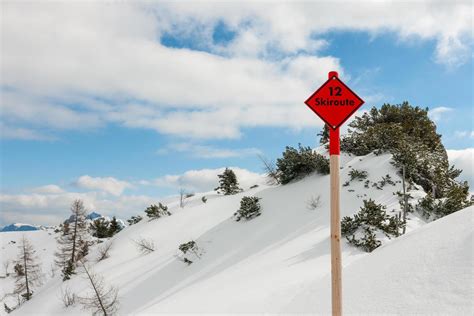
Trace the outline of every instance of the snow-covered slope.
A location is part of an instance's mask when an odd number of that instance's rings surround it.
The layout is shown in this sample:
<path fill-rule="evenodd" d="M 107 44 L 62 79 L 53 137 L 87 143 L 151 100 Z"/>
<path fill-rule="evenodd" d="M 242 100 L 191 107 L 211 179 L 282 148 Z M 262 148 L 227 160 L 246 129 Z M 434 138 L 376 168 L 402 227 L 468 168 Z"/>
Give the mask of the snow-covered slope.
<path fill-rule="evenodd" d="M 472 206 L 426 225 L 403 236 L 386 245 L 379 248 L 369 255 L 344 268 L 344 307 L 346 313 L 377 315 L 391 313 L 402 315 L 414 314 L 423 315 L 474 315 L 474 267 L 473 262 L 474 242 L 474 207 Z M 307 312 L 330 313 L 330 279 L 328 275 L 318 282 L 307 282 L 297 294 L 285 310 L 293 312 Z"/>
<path fill-rule="evenodd" d="M 56 249 L 56 242 L 54 235 L 53 229 L 48 228 L 34 231 L 21 231 L 4 233 L 0 233 L 0 262 L 2 265 L 0 275 L 0 299 L 4 298 L 2 302 L 4 302 L 11 306 L 15 304 L 17 300 L 16 296 L 4 296 L 13 291 L 14 285 L 14 281 L 13 276 L 14 272 L 14 260 L 17 260 L 18 254 L 18 246 L 23 236 L 30 240 L 36 251 L 36 255 L 41 259 L 41 267 L 46 279 L 50 277 L 51 270 L 54 260 L 54 252 Z M 5 269 L 4 263 L 8 261 L 9 263 L 7 271 Z M 5 271 L 10 275 L 9 277 L 5 277 Z"/>
<path fill-rule="evenodd" d="M 213 193 L 205 194 L 208 200 L 205 204 L 201 202 L 202 193 L 192 197 L 184 209 L 180 209 L 175 202 L 168 204 L 173 215 L 149 222 L 145 220 L 126 228 L 112 239 L 113 246 L 108 259 L 95 264 L 97 253 L 93 248 L 88 258 L 93 270 L 104 277 L 108 283 L 118 286 L 121 305 L 120 314 L 189 313 L 271 312 L 310 312 L 327 313 L 329 304 L 329 275 L 330 271 L 329 228 L 329 176 L 314 175 L 285 186 L 268 187 L 264 185 L 233 196 L 218 196 Z M 344 243 L 343 248 L 345 310 L 358 313 L 377 312 L 395 313 L 409 310 L 422 311 L 412 304 L 419 299 L 427 306 L 434 292 L 447 291 L 444 284 L 433 277 L 432 273 L 457 274 L 457 285 L 449 288 L 456 291 L 436 296 L 438 307 L 447 310 L 455 303 L 459 311 L 468 311 L 471 307 L 464 298 L 472 293 L 465 289 L 469 281 L 469 266 L 473 260 L 460 254 L 469 230 L 472 238 L 472 208 L 419 229 L 425 223 L 414 214 L 410 214 L 408 234 L 394 241 L 385 241 L 386 245 L 370 254 L 362 252 Z M 87 289 L 86 279 L 76 276 L 64 284 L 58 277 L 51 280 L 14 314 L 23 315 L 86 313 L 79 306 L 64 308 L 60 299 L 61 287 L 68 287 L 81 296 Z M 364 182 L 355 182 L 342 188 L 341 203 L 342 216 L 351 215 L 358 211 L 364 199 L 371 198 L 386 205 L 388 213 L 399 211 L 399 204 L 394 192 L 401 190 L 401 184 L 389 185 L 380 190 L 364 187 Z M 341 183 L 347 181 L 350 168 L 368 170 L 368 179 L 375 183 L 388 173 L 395 180 L 400 180 L 390 162 L 391 155 L 369 156 L 363 157 L 342 156 Z M 261 197 L 262 215 L 250 221 L 235 222 L 231 217 L 239 207 L 240 200 L 245 194 Z M 194 239 L 202 252 L 201 258 L 192 257 L 194 263 L 189 266 L 176 258 L 179 245 Z M 147 255 L 139 254 L 134 241 L 141 238 L 154 240 L 157 250 Z M 319 195 L 322 205 L 315 209 L 308 209 L 308 200 Z M 451 242 L 437 241 L 444 233 L 445 223 Z M 459 222 L 465 228 L 461 234 L 450 230 Z M 400 310 L 394 305 L 398 298 L 407 306 Z M 442 267 L 432 266 L 436 260 L 443 263 Z M 452 248 L 446 247 L 452 242 L 460 246 Z M 456 224 L 450 224 L 450 218 L 456 218 Z M 418 288 L 410 280 L 417 280 Z"/>

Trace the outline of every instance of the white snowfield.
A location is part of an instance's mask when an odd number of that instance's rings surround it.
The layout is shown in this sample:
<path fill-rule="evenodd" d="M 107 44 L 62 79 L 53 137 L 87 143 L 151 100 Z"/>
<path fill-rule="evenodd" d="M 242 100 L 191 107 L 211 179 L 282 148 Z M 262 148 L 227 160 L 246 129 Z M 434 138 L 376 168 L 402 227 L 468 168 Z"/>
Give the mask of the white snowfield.
<path fill-rule="evenodd" d="M 172 216 L 150 221 L 145 218 L 139 223 L 127 228 L 111 239 L 113 246 L 108 259 L 95 264 L 97 250 L 93 247 L 88 258 L 92 270 L 105 278 L 108 284 L 114 285 L 119 289 L 120 315 L 148 315 L 162 313 L 286 313 L 330 314 L 329 183 L 329 177 L 315 174 L 300 181 L 283 186 L 261 186 L 233 196 L 218 196 L 214 193 L 196 194 L 182 210 L 176 203 L 169 204 Z M 474 315 L 473 298 L 473 206 L 427 225 L 415 214 L 410 214 L 407 234 L 396 239 L 384 239 L 384 245 L 370 254 L 360 251 L 343 241 L 343 308 L 345 314 L 396 314 L 400 315 L 421 314 Z M 50 315 L 91 314 L 79 305 L 65 309 L 60 299 L 62 288 L 68 287 L 80 296 L 88 292 L 88 284 L 82 275 L 76 275 L 70 281 L 62 282 L 59 276 L 52 278 L 48 276 L 44 286 L 35 292 L 33 298 L 13 313 L 19 315 Z M 341 190 L 341 216 L 351 215 L 357 212 L 365 199 L 371 198 L 386 205 L 389 215 L 400 210 L 397 196 L 392 193 L 401 190 L 401 183 L 385 186 L 382 191 L 372 187 L 366 189 L 363 182 L 355 181 Z M 348 174 L 351 168 L 368 171 L 368 180 L 375 183 L 388 173 L 395 180 L 401 180 L 390 163 L 391 155 L 356 157 L 342 155 L 341 184 L 349 179 Z M 261 197 L 262 215 L 249 221 L 234 222 L 232 215 L 239 207 L 240 199 L 248 194 Z M 177 259 L 179 245 L 194 239 L 202 253 L 200 257 L 189 256 L 193 263 L 188 265 Z M 157 247 L 154 252 L 144 255 L 138 251 L 134 241 L 140 238 L 152 239 Z M 308 200 L 319 195 L 321 204 L 317 209 L 308 209 Z M 200 200 L 203 195 L 209 198 L 206 204 Z M 422 194 L 411 191 L 412 195 Z"/>

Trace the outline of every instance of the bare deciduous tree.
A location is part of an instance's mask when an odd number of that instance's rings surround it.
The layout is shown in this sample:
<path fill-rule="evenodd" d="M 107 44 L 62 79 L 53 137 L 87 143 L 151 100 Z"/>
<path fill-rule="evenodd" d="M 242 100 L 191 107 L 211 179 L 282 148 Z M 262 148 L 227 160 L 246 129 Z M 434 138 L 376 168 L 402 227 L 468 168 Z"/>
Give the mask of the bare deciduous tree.
<path fill-rule="evenodd" d="M 35 254 L 36 252 L 30 241 L 24 236 L 23 236 L 18 247 L 19 249 L 19 254 L 16 263 L 22 266 L 23 271 L 23 275 L 17 274 L 15 278 L 15 288 L 14 292 L 27 300 L 31 298 L 34 288 L 41 285 L 42 279 L 41 270 L 38 257 Z"/>
<path fill-rule="evenodd" d="M 62 301 L 64 306 L 67 307 L 74 305 L 76 300 L 76 295 L 70 288 L 66 286 L 65 288 L 61 288 L 61 301 Z"/>
<path fill-rule="evenodd" d="M 266 174 L 269 179 L 269 184 L 279 184 L 280 182 L 277 169 L 275 165 L 274 161 L 268 160 L 265 156 L 261 155 L 257 155 L 261 161 L 263 165 L 263 168 Z"/>
<path fill-rule="evenodd" d="M 4 270 L 6 278 L 7 276 L 8 278 L 9 274 L 8 270 L 11 262 L 9 261 L 11 260 L 6 259 L 8 260 L 4 260 L 2 263 Z"/>
<path fill-rule="evenodd" d="M 50 277 L 53 278 L 55 277 L 56 273 L 56 269 L 55 265 L 51 263 L 50 268 Z"/>
<path fill-rule="evenodd" d="M 109 252 L 112 247 L 113 243 L 111 240 L 98 248 L 98 255 L 97 262 L 107 259 L 109 256 Z"/>
<path fill-rule="evenodd" d="M 180 208 L 184 208 L 185 204 L 186 194 L 185 190 L 182 188 L 181 188 L 179 193 L 180 195 L 180 205 L 179 203 Z"/>
<path fill-rule="evenodd" d="M 77 261 L 83 258 L 87 253 L 88 244 L 86 216 L 86 211 L 82 200 L 75 200 L 71 206 L 72 215 L 69 222 L 64 224 L 62 230 L 62 234 L 58 240 L 58 250 L 55 254 L 56 258 L 56 264 L 62 269 L 64 280 L 67 280 L 74 271 Z"/>
<path fill-rule="evenodd" d="M 155 251 L 155 245 L 152 239 L 146 239 L 141 237 L 141 238 L 137 240 L 133 240 L 133 241 L 136 245 L 139 251 L 144 254 L 148 254 L 154 251 Z"/>
<path fill-rule="evenodd" d="M 84 305 L 84 309 L 91 310 L 93 315 L 105 315 L 103 316 L 113 315 L 117 313 L 119 307 L 118 294 L 118 289 L 114 287 L 107 286 L 103 278 L 91 272 L 87 266 L 82 261 L 82 266 L 89 282 L 91 286 L 91 295 L 83 297 L 79 297 L 80 302 Z"/>
<path fill-rule="evenodd" d="M 194 196 L 196 194 L 187 192 L 186 193 L 185 189 L 181 188 L 179 192 L 180 198 L 180 208 L 184 208 L 184 207 L 186 204 L 186 199 L 187 199 Z"/>
<path fill-rule="evenodd" d="M 321 206 L 320 196 L 319 195 L 317 196 L 311 196 L 311 197 L 307 202 L 307 208 L 310 210 L 314 210 Z"/>

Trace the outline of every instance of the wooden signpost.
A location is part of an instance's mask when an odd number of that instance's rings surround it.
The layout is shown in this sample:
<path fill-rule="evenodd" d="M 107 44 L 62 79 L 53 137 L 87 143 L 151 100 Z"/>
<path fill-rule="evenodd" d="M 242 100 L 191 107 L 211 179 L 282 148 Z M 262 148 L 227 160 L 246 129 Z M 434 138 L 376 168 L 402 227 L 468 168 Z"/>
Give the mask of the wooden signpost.
<path fill-rule="evenodd" d="M 361 107 L 364 101 L 358 96 L 338 78 L 338 73 L 332 70 L 328 75 L 328 80 L 305 101 L 305 104 L 327 124 L 330 132 L 329 139 L 330 167 L 330 202 L 331 214 L 330 218 L 331 250 L 332 303 L 332 314 L 337 316 L 342 315 L 342 279 L 341 248 L 340 241 L 341 237 L 340 218 L 340 193 L 339 170 L 340 143 L 339 128 L 357 109 Z"/>

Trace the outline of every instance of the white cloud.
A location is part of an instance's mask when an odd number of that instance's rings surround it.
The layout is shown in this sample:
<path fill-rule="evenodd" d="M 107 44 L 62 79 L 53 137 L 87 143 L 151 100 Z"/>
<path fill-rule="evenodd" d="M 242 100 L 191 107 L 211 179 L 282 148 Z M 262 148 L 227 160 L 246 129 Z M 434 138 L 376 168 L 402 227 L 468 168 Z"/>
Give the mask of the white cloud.
<path fill-rule="evenodd" d="M 452 112 L 453 110 L 453 108 L 441 106 L 429 110 L 428 115 L 429 113 L 430 118 L 434 120 L 435 121 L 440 121 L 446 113 Z"/>
<path fill-rule="evenodd" d="M 237 157 L 254 156 L 262 153 L 258 148 L 227 149 L 223 148 L 217 148 L 212 146 L 195 144 L 193 143 L 180 142 L 176 143 L 173 143 L 157 151 L 158 154 L 167 154 L 175 152 L 180 153 L 185 153 L 191 156 L 199 158 L 226 158 Z"/>
<path fill-rule="evenodd" d="M 32 189 L 33 193 L 9 194 L 0 194 L 0 223 L 22 222 L 36 224 L 57 224 L 69 217 L 70 213 L 69 209 L 72 202 L 77 199 L 83 200 L 87 211 L 95 211 L 105 215 L 114 215 L 124 219 L 141 212 L 148 206 L 158 202 L 161 198 L 144 195 L 120 195 L 124 189 L 132 186 L 127 182 L 108 177 L 100 178 L 93 178 L 89 176 L 81 176 L 75 184 L 81 187 L 98 191 L 80 192 L 66 192 L 56 185 L 47 185 Z M 137 181 L 135 185 L 158 186 L 172 188 L 182 188 L 194 192 L 203 192 L 212 190 L 219 184 L 217 175 L 222 173 L 225 168 L 212 169 L 191 170 L 178 175 L 168 175 L 152 180 Z M 245 169 L 234 167 L 230 167 L 236 174 L 241 187 L 246 188 L 266 180 L 263 176 Z M 103 190 L 111 195 L 103 194 Z"/>
<path fill-rule="evenodd" d="M 319 35 L 332 30 L 352 30 L 369 32 L 375 35 L 388 31 L 395 32 L 401 40 L 420 39 L 424 40 L 432 39 L 437 41 L 435 57 L 438 62 L 454 66 L 469 60 L 469 47 L 472 43 L 472 3 L 468 1 L 445 2 L 435 1 L 410 1 L 406 2 L 380 1 L 336 1 L 274 3 L 242 1 L 238 2 L 208 2 L 202 3 L 174 2 L 165 4 L 168 10 L 160 10 L 162 16 L 172 14 L 174 20 L 190 22 L 191 18 L 205 26 L 211 22 L 224 21 L 232 28 L 237 31 L 243 28 L 244 32 L 238 32 L 236 42 L 244 44 L 233 47 L 236 54 L 243 52 L 248 54 L 247 46 L 258 47 L 254 54 L 263 54 L 268 50 L 278 49 L 284 52 L 313 51 L 324 44 L 314 40 Z M 203 28 L 207 31 L 202 32 L 202 40 L 212 36 L 207 28 Z"/>
<path fill-rule="evenodd" d="M 7 223 L 18 222 L 22 222 L 34 224 L 57 224 L 69 217 L 70 213 L 69 209 L 72 202 L 76 199 L 82 199 L 87 209 L 94 210 L 94 201 L 97 195 L 96 193 L 76 193 L 64 192 L 56 194 L 42 193 L 20 194 L 0 194 L 0 209 L 2 209 L 0 216 L 0 222 Z"/>
<path fill-rule="evenodd" d="M 455 131 L 454 136 L 458 138 L 464 138 L 468 137 L 470 138 L 474 138 L 474 131 L 469 131 L 465 130 L 461 131 L 457 130 L 459 131 Z"/>
<path fill-rule="evenodd" d="M 55 140 L 56 138 L 52 136 L 47 135 L 41 132 L 27 128 L 15 127 L 9 126 L 1 122 L 0 123 L 0 137 L 3 139 L 11 139 L 28 140 L 51 141 Z"/>
<path fill-rule="evenodd" d="M 33 190 L 32 188 L 32 192 L 38 193 L 49 194 L 56 194 L 63 193 L 64 191 L 62 188 L 57 185 L 51 184 L 50 185 L 46 185 L 34 188 Z"/>
<path fill-rule="evenodd" d="M 76 199 L 82 199 L 88 212 L 95 211 L 105 215 L 115 215 L 120 218 L 125 219 L 141 212 L 148 206 L 153 203 L 158 203 L 156 198 L 143 195 L 118 196 L 111 199 L 105 198 L 102 194 L 95 192 L 80 193 L 74 192 L 63 192 L 56 194 L 18 194 L 14 195 L 0 194 L 0 208 L 2 211 L 0 214 L 0 223 L 6 224 L 16 222 L 22 222 L 34 224 L 53 225 L 58 224 L 70 216 L 70 205 Z"/>
<path fill-rule="evenodd" d="M 356 30 L 377 34 L 388 31 L 397 33 L 402 40 L 414 38 L 437 41 L 436 60 L 451 65 L 462 63 L 472 42 L 472 3 L 460 2 L 446 4 L 434 1 L 406 2 L 344 2 L 345 10 L 340 10 L 341 1 L 272 4 L 251 2 L 189 3 L 118 3 L 110 4 L 86 2 L 57 3 L 47 2 L 2 2 L 1 85 L 10 89 L 3 90 L 0 104 L 3 119 L 15 125 L 18 138 L 33 139 L 35 134 L 24 129 L 31 125 L 55 130 L 96 128 L 111 123 L 117 123 L 127 127 L 152 129 L 161 133 L 189 138 L 238 138 L 245 127 L 262 126 L 288 127 L 298 129 L 323 125 L 318 119 L 309 115 L 302 102 L 324 80 L 329 69 L 344 73 L 338 58 L 319 56 L 320 48 L 329 45 L 320 35 L 332 30 Z M 158 42 L 164 32 L 179 36 L 190 36 L 210 52 L 165 47 Z M 236 33 L 236 38 L 227 45 L 212 43 L 212 30 L 221 20 Z"/>
<path fill-rule="evenodd" d="M 100 120 L 95 114 L 76 111 L 67 107 L 61 105 L 59 100 L 51 100 L 47 98 L 30 95 L 21 91 L 2 91 L 0 107 L 3 115 L 12 121 L 27 123 L 34 126 L 39 126 L 58 129 L 86 129 L 96 127 L 100 125 Z"/>
<path fill-rule="evenodd" d="M 460 175 L 459 179 L 464 181 L 468 181 L 470 186 L 471 192 L 474 188 L 474 148 L 465 148 L 467 149 L 455 150 L 447 150 L 448 155 L 450 163 L 456 167 L 463 170 L 462 174 Z"/>
<path fill-rule="evenodd" d="M 217 169 L 211 169 L 191 170 L 179 175 L 168 175 L 155 179 L 153 183 L 158 186 L 177 188 L 183 188 L 195 192 L 203 192 L 213 190 L 218 184 L 218 174 L 222 174 L 225 168 L 219 168 Z M 246 188 L 262 181 L 263 177 L 262 175 L 237 167 L 230 167 L 235 173 L 241 186 L 242 187 Z"/>
<path fill-rule="evenodd" d="M 78 187 L 93 190 L 100 190 L 116 196 L 121 195 L 126 188 L 132 187 L 132 185 L 126 181 L 122 181 L 112 177 L 93 177 L 86 175 L 82 175 L 84 176 L 79 177 L 75 183 Z"/>

